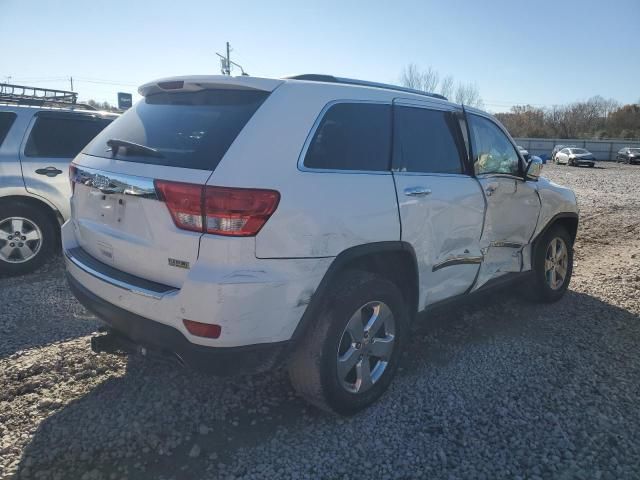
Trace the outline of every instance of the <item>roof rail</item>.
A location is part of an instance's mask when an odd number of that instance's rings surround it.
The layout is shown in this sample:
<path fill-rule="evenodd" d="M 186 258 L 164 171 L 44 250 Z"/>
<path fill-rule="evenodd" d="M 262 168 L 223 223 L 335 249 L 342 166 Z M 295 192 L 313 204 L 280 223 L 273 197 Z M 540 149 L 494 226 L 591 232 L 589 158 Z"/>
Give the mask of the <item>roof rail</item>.
<path fill-rule="evenodd" d="M 300 80 L 333 83 L 364 86 L 380 88 L 414 94 L 421 95 L 444 100 L 448 100 L 445 96 L 438 94 L 423 91 L 400 86 L 382 83 L 340 77 L 336 77 L 332 75 L 320 74 L 303 74 L 285 77 L 285 79 Z"/>
<path fill-rule="evenodd" d="M 88 105 L 76 103 L 78 95 L 76 92 L 61 90 L 0 83 L 0 103 L 5 103 L 21 105 L 40 106 L 77 107 L 75 108 L 94 109 Z"/>

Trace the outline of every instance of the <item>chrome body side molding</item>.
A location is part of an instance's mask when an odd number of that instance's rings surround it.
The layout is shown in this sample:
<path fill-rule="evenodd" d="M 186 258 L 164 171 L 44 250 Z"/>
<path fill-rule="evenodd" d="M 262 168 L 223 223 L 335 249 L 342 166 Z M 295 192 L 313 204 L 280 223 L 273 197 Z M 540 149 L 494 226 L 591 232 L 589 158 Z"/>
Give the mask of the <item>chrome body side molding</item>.
<path fill-rule="evenodd" d="M 433 265 L 432 270 L 434 272 L 443 268 L 456 265 L 480 264 L 483 260 L 483 256 L 454 256 L 447 259 L 437 264 Z"/>

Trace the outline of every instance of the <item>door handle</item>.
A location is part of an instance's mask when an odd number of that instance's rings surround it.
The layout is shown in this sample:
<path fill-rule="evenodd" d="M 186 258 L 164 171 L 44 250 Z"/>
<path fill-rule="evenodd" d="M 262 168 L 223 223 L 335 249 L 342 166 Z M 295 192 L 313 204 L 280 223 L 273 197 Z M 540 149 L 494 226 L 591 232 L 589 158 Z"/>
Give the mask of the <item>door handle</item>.
<path fill-rule="evenodd" d="M 431 189 L 424 187 L 409 187 L 404 189 L 404 194 L 407 196 L 417 196 L 419 197 L 429 195 L 432 193 Z"/>
<path fill-rule="evenodd" d="M 35 170 L 35 173 L 42 175 L 46 175 L 48 177 L 54 177 L 62 173 L 64 173 L 63 172 L 55 167 L 51 166 L 48 166 L 48 167 Z"/>

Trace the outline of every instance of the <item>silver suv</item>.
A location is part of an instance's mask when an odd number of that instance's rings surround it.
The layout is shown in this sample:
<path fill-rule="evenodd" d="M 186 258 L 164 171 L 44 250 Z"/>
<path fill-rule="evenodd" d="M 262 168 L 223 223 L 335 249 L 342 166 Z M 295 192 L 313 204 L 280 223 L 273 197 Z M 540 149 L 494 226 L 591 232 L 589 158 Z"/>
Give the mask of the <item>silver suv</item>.
<path fill-rule="evenodd" d="M 0 274 L 24 274 L 40 266 L 54 251 L 59 241 L 60 226 L 70 215 L 69 199 L 71 192 L 67 174 L 70 161 L 98 133 L 115 118 L 116 114 L 95 111 L 84 105 L 76 103 L 76 93 L 45 89 L 40 89 L 4 84 L 0 86 Z"/>

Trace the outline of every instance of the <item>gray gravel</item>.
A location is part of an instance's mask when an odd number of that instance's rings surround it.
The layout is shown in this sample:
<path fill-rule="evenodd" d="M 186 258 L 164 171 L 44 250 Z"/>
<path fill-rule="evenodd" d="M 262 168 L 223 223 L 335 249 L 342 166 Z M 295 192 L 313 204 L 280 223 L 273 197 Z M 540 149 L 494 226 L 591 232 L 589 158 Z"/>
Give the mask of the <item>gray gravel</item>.
<path fill-rule="evenodd" d="M 72 297 L 65 286 L 61 259 L 56 259 L 38 273 L 18 279 L 0 279 L 0 473 L 0 478 L 74 479 L 309 478 L 604 478 L 640 478 L 640 361 L 637 354 L 640 341 L 640 167 L 609 165 L 605 168 L 589 169 L 548 166 L 544 174 L 577 190 L 583 219 L 576 248 L 576 268 L 571 290 L 561 302 L 553 305 L 531 305 L 509 291 L 425 320 L 416 330 L 396 381 L 378 404 L 351 419 L 340 419 L 316 411 L 295 396 L 282 369 L 259 376 L 225 379 L 214 378 L 135 358 L 90 353 L 89 334 L 99 325 Z"/>

